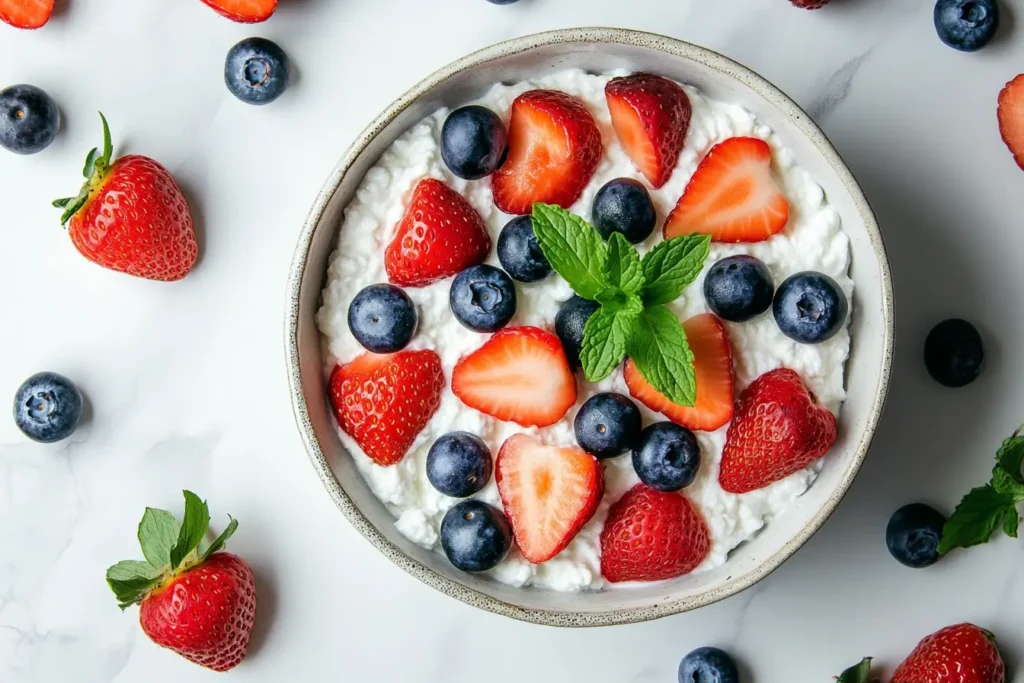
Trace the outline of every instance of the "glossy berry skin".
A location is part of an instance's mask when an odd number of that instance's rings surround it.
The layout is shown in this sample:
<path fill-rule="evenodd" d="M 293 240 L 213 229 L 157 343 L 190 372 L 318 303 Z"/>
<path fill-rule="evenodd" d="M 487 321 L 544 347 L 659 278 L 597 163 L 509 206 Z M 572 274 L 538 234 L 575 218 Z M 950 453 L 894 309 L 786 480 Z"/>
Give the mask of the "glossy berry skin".
<path fill-rule="evenodd" d="M 415 334 L 418 318 L 414 304 L 408 296 L 401 288 L 388 284 L 375 284 L 365 288 L 358 293 L 350 305 L 348 312 L 348 325 L 354 337 L 366 349 L 375 353 L 392 353 L 403 349 Z"/>
<path fill-rule="evenodd" d="M 608 239 L 613 232 L 619 232 L 631 243 L 636 244 L 646 240 L 654 230 L 657 220 L 656 210 L 645 186 L 640 182 L 630 178 L 618 178 L 608 182 L 596 193 L 592 208 L 592 222 L 596 230 L 604 239 Z"/>
<path fill-rule="evenodd" d="M 737 666 L 731 657 L 721 649 L 713 647 L 702 647 L 691 652 L 684 657 L 679 666 L 678 683 L 739 683 L 739 676 Z"/>
<path fill-rule="evenodd" d="M 493 467 L 490 450 L 480 438 L 467 432 L 452 432 L 439 437 L 429 449 L 426 465 L 427 478 L 435 489 L 448 496 L 462 498 L 470 496 L 484 488 L 490 479 Z"/>
<path fill-rule="evenodd" d="M 639 447 L 634 450 L 632 456 L 633 468 L 642 482 L 653 489 L 666 492 L 677 491 L 690 485 L 698 473 L 701 462 L 701 452 L 699 444 L 693 432 L 686 428 L 670 422 L 660 422 L 648 426 L 641 434 Z"/>
<path fill-rule="evenodd" d="M 958 388 L 971 383 L 980 375 L 984 361 L 984 350 L 981 336 L 972 324 L 962 319 L 948 319 L 935 326 L 927 336 L 924 348 L 924 357 L 926 368 L 934 380 L 947 387 Z"/>
<path fill-rule="evenodd" d="M 747 255 L 738 255 L 719 260 L 709 270 L 704 282 L 704 294 L 707 305 L 720 318 L 733 322 L 746 322 L 765 312 L 772 304 L 774 293 L 774 282 L 770 271 L 764 263 L 755 257 Z"/>
<path fill-rule="evenodd" d="M 442 521 L 440 533 L 442 549 L 449 560 L 456 568 L 468 572 L 482 572 L 493 568 L 505 558 L 511 546 L 513 537 L 512 528 L 504 513 L 495 507 L 478 500 L 470 499 L 453 506 L 445 515 Z"/>
<path fill-rule="evenodd" d="M 471 267 L 458 274 L 453 281 L 450 290 L 450 308 L 455 316 L 465 327 L 478 332 L 494 332 L 508 324 L 516 312 L 516 295 L 514 283 L 503 270 L 484 264 Z"/>
<path fill-rule="evenodd" d="M 579 355 L 581 351 L 586 323 L 593 314 L 600 307 L 599 303 L 574 295 L 562 304 L 555 319 L 555 331 L 563 346 L 570 366 L 574 370 L 580 366 L 580 360 Z"/>
<path fill-rule="evenodd" d="M 494 172 L 503 163 L 507 147 L 507 132 L 499 116 L 488 108 L 476 104 L 457 109 L 448 115 L 442 128 L 441 139 L 441 157 L 451 172 L 458 177 L 469 180 L 476 180 L 487 176 Z"/>
<path fill-rule="evenodd" d="M 979 50 L 989 43 L 997 31 L 999 20 L 999 9 L 997 0 L 938 0 L 934 9 L 934 24 L 939 37 L 946 45 L 965 52 L 971 52 Z"/>
<path fill-rule="evenodd" d="M 225 82 L 229 90 L 240 100 L 248 104 L 259 105 L 269 104 L 279 98 L 287 89 L 290 78 L 290 62 L 288 56 L 275 42 L 262 38 L 254 37 L 243 40 L 232 47 L 228 54 L 224 69 Z"/>
<path fill-rule="evenodd" d="M 16 393 L 14 401 L 14 416 L 17 426 L 29 438 L 40 443 L 53 443 L 69 437 L 79 425 L 82 414 L 83 399 L 76 385 L 69 379 L 53 372 L 42 372 L 32 376 L 21 385 Z"/>
<path fill-rule="evenodd" d="M 929 506 L 917 503 L 901 507 L 891 517 L 886 529 L 886 544 L 891 555 L 902 564 L 912 568 L 922 568 L 934 564 L 939 558 L 938 546 L 946 518 Z"/>
<path fill-rule="evenodd" d="M 552 271 L 552 267 L 543 253 L 533 228 L 531 216 L 516 217 L 504 226 L 499 236 L 497 244 L 497 255 L 505 271 L 515 280 L 526 283 L 537 282 L 547 277 Z"/>
<path fill-rule="evenodd" d="M 923 639 L 903 662 L 898 666 L 891 679 L 891 683 L 1006 683 L 1006 669 L 998 650 L 994 635 L 968 622 L 947 627 Z"/>
<path fill-rule="evenodd" d="M 28 155 L 38 153 L 50 145 L 57 135 L 60 125 L 60 115 L 55 102 L 43 90 L 31 85 L 14 85 L 0 91 L 0 146 L 16 154 Z"/>
<path fill-rule="evenodd" d="M 849 308 L 846 296 L 836 281 L 822 273 L 806 271 L 792 275 L 779 286 L 773 301 L 773 312 L 777 325 L 786 336 L 800 343 L 811 344 L 821 343 L 831 338 L 841 330 L 846 320 Z"/>
<path fill-rule="evenodd" d="M 629 398 L 618 393 L 606 392 L 594 395 L 582 405 L 574 420 L 574 431 L 577 442 L 584 450 L 600 459 L 612 458 L 634 448 L 639 444 L 642 425 L 642 418 L 638 408 Z"/>

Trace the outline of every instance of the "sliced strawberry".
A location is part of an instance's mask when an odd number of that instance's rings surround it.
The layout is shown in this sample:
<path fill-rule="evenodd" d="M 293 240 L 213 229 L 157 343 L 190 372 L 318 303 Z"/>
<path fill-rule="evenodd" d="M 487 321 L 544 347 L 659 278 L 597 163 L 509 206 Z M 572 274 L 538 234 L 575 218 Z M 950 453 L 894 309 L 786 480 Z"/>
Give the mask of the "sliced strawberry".
<path fill-rule="evenodd" d="M 0 0 L 0 20 L 19 29 L 37 29 L 45 25 L 53 14 L 55 0 Z"/>
<path fill-rule="evenodd" d="M 1024 170 L 1024 74 L 1020 74 L 1007 84 L 999 94 L 997 114 L 1001 136 L 1004 142 L 1014 156 L 1015 160 L 1020 167 Z"/>
<path fill-rule="evenodd" d="M 710 234 L 714 242 L 756 242 L 765 240 L 785 229 L 789 215 L 789 205 L 772 175 L 771 164 L 771 149 L 765 141 L 756 138 L 736 137 L 715 145 L 701 162 L 676 206 L 668 217 L 663 232 L 666 239 L 691 233 Z"/>
<path fill-rule="evenodd" d="M 495 204 L 507 214 L 529 214 L 535 201 L 567 208 L 577 201 L 596 170 L 603 152 L 601 136 L 593 117 L 583 102 L 562 92 L 547 90 L 533 90 L 520 95 L 513 103 L 509 128 L 507 161 L 491 176 Z"/>
<path fill-rule="evenodd" d="M 496 481 L 505 511 L 512 525 L 517 545 L 525 558 L 535 564 L 548 561 L 564 549 L 596 512 L 603 493 L 603 472 L 595 457 L 579 449 L 548 446 L 525 434 L 515 434 L 504 442 L 496 459 Z"/>
<path fill-rule="evenodd" d="M 621 145 L 633 162 L 655 189 L 663 186 L 671 176 L 683 147 L 691 116 L 691 104 L 684 90 L 675 82 L 665 78 L 644 73 L 612 79 L 606 86 L 605 93 L 614 129 Z"/>
<path fill-rule="evenodd" d="M 207 5 L 222 15 L 236 22 L 243 23 L 259 23 L 265 21 L 271 17 L 277 8 L 278 0 L 201 0 Z"/>
<path fill-rule="evenodd" d="M 696 380 L 696 401 L 693 407 L 682 406 L 672 402 L 644 379 L 631 360 L 626 361 L 624 377 L 631 395 L 650 409 L 662 414 L 670 420 L 692 430 L 713 431 L 719 429 L 732 419 L 734 407 L 734 386 L 731 347 L 727 331 L 723 322 L 713 314 L 708 313 L 695 316 L 682 323 L 689 345 L 694 355 L 694 365 Z"/>
<path fill-rule="evenodd" d="M 575 380 L 558 337 L 549 331 L 534 327 L 512 327 L 497 332 L 482 347 L 457 362 L 452 375 L 452 392 L 466 405 L 496 418 L 526 426 L 548 426 L 559 421 L 576 401 L 577 392 Z"/>

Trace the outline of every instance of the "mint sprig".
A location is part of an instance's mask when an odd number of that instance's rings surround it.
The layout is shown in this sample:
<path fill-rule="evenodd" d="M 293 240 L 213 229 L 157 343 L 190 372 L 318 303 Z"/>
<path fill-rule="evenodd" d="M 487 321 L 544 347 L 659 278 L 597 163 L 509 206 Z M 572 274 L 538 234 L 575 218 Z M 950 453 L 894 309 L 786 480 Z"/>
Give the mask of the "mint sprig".
<path fill-rule="evenodd" d="M 628 354 L 645 380 L 670 400 L 683 406 L 692 406 L 696 398 L 696 382 L 692 354 L 679 321 L 664 305 L 678 298 L 685 287 L 694 281 L 701 271 L 710 249 L 710 236 L 693 234 L 677 237 L 660 243 L 641 259 L 635 248 L 620 233 L 613 233 L 606 244 L 585 220 L 557 206 L 537 203 L 533 205 L 532 224 L 542 251 L 554 270 L 561 275 L 578 295 L 602 304 L 585 325 L 581 358 L 584 374 L 589 381 L 596 382 L 606 378 Z"/>

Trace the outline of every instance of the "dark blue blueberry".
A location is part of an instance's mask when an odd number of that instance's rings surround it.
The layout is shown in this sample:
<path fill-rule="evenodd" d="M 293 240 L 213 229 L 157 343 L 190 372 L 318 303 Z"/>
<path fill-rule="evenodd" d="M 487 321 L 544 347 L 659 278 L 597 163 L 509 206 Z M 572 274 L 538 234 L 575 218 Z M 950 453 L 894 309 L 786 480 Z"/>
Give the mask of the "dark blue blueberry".
<path fill-rule="evenodd" d="M 472 105 L 457 109 L 448 115 L 443 126 L 441 136 L 441 152 L 443 160 L 453 174 L 466 180 L 476 180 L 489 175 L 499 168 L 504 161 L 507 149 L 507 132 L 499 116 L 488 108 L 476 105 Z"/>
<path fill-rule="evenodd" d="M 656 490 L 668 492 L 677 491 L 691 484 L 699 471 L 701 460 L 700 446 L 693 432 L 686 428 L 670 422 L 659 422 L 648 426 L 641 434 L 639 447 L 633 451 L 632 460 L 635 471 L 643 483 Z"/>
<path fill-rule="evenodd" d="M 943 515 L 925 504 L 916 503 L 901 507 L 892 516 L 886 528 L 886 543 L 889 551 L 896 560 L 910 568 L 922 568 L 934 564 L 940 557 L 938 547 L 946 520 Z"/>
<path fill-rule="evenodd" d="M 693 651 L 684 657 L 679 667 L 678 678 L 678 683 L 739 683 L 739 674 L 735 663 L 727 653 L 717 648 L 711 647 L 703 647 Z"/>
<path fill-rule="evenodd" d="M 497 254 L 502 266 L 512 278 L 521 282 L 530 283 L 538 281 L 546 277 L 552 272 L 552 268 L 542 251 L 533 228 L 531 216 L 519 216 L 505 225 L 499 236 L 497 244 Z"/>
<path fill-rule="evenodd" d="M 471 267 L 459 273 L 452 282 L 450 293 L 450 307 L 454 315 L 465 327 L 478 332 L 494 332 L 508 324 L 516 312 L 516 295 L 514 283 L 504 271 L 486 264 Z"/>
<path fill-rule="evenodd" d="M 646 188 L 641 182 L 628 178 L 620 178 L 609 181 L 597 192 L 592 208 L 592 223 L 602 237 L 608 239 L 613 232 L 620 232 L 630 242 L 634 244 L 640 243 L 650 236 L 656 224 L 657 217 L 654 205 Z"/>
<path fill-rule="evenodd" d="M 744 322 L 752 319 L 763 313 L 771 306 L 774 294 L 774 285 L 771 272 L 761 260 L 749 255 L 739 255 L 721 259 L 710 268 L 704 282 L 704 295 L 708 307 L 719 317 L 732 322 Z"/>
<path fill-rule="evenodd" d="M 416 331 L 418 317 L 414 304 L 402 289 L 390 284 L 375 284 L 367 287 L 360 291 L 353 300 L 348 311 L 348 325 L 356 340 L 369 351 L 376 353 L 391 353 L 401 350 L 409 343 Z"/>
<path fill-rule="evenodd" d="M 442 521 L 440 533 L 442 549 L 449 560 L 456 568 L 468 572 L 482 572 L 493 568 L 505 558 L 511 546 L 513 537 L 511 525 L 501 510 L 479 500 L 472 499 L 459 502 L 447 512 Z"/>
<path fill-rule="evenodd" d="M 618 393 L 607 392 L 594 395 L 582 405 L 574 420 L 574 430 L 576 439 L 581 448 L 600 460 L 617 456 L 636 447 L 639 442 L 642 425 L 642 418 L 637 406 L 628 398 Z"/>
<path fill-rule="evenodd" d="M 844 325 L 849 309 L 846 297 L 839 285 L 830 277 L 821 273 L 808 271 L 795 274 L 786 279 L 779 287 L 773 300 L 773 312 L 777 325 L 785 335 L 798 342 L 809 344 L 821 343 L 833 337 Z"/>
<path fill-rule="evenodd" d="M 601 307 L 599 303 L 574 295 L 570 299 L 562 303 L 555 321 L 555 331 L 561 342 L 564 349 L 571 368 L 576 369 L 580 363 L 579 355 L 581 351 L 585 326 L 590 317 Z"/>
<path fill-rule="evenodd" d="M 479 437 L 466 432 L 452 432 L 442 436 L 434 442 L 428 453 L 426 465 L 427 478 L 435 489 L 446 495 L 460 498 L 469 496 L 481 490 L 489 481 L 492 471 L 492 458 L 489 449 Z"/>
<path fill-rule="evenodd" d="M 997 0 L 937 0 L 934 11 L 934 24 L 939 37 L 947 45 L 961 51 L 971 52 L 981 49 L 992 39 L 998 27 L 999 19 L 999 10 Z"/>
<path fill-rule="evenodd" d="M 962 319 L 948 319 L 936 325 L 927 336 L 924 348 L 924 358 L 926 367 L 930 375 L 938 382 L 948 387 L 958 388 L 971 383 L 979 376 L 984 363 L 984 351 L 981 336 L 972 324 Z"/>
<path fill-rule="evenodd" d="M 26 436 L 38 442 L 51 443 L 65 439 L 73 433 L 79 424 L 82 416 L 83 401 L 80 392 L 72 381 L 58 374 L 50 372 L 43 372 L 32 376 L 21 385 L 17 391 L 14 402 L 14 417 L 17 425 Z"/>
<path fill-rule="evenodd" d="M 267 39 L 255 37 L 243 40 L 231 48 L 226 59 L 224 76 L 227 87 L 237 98 L 249 104 L 262 105 L 271 103 L 283 94 L 288 87 L 290 76 L 290 60 L 284 51 L 275 43 Z"/>
<path fill-rule="evenodd" d="M 37 153 L 49 146 L 57 135 L 60 123 L 60 116 L 56 103 L 42 90 L 32 85 L 14 85 L 0 91 L 0 146 L 12 152 L 25 155 Z"/>

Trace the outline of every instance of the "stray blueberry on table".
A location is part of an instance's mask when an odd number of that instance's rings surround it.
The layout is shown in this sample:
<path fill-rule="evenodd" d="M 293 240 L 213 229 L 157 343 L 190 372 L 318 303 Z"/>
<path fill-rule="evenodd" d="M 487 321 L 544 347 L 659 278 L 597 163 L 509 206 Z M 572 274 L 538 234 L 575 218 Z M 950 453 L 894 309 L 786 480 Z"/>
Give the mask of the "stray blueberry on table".
<path fill-rule="evenodd" d="M 19 429 L 29 438 L 35 441 L 45 443 L 53 443 L 69 437 L 76 429 L 81 421 L 83 406 L 82 396 L 75 384 L 64 376 L 51 372 L 42 372 L 32 376 L 21 385 L 16 393 L 14 403 L 14 418 Z"/>
<path fill-rule="evenodd" d="M 771 272 L 763 262 L 755 257 L 747 255 L 738 255 L 721 259 L 710 268 L 704 282 L 704 294 L 707 305 L 720 318 L 733 322 L 743 322 L 753 319 L 767 310 L 772 304 L 774 293 L 774 285 Z"/>
<path fill-rule="evenodd" d="M 471 180 L 479 179 L 489 175 L 499 168 L 504 161 L 507 150 L 507 131 L 499 116 L 488 108 L 477 105 L 470 105 L 455 110 L 448 115 L 443 125 L 441 135 L 441 152 L 443 160 L 451 172 L 460 178 Z"/>
<path fill-rule="evenodd" d="M 555 331 L 561 342 L 571 368 L 574 370 L 580 366 L 580 353 L 582 348 L 585 326 L 590 317 L 601 307 L 599 303 L 574 295 L 571 298 L 562 303 L 555 321 Z"/>
<path fill-rule="evenodd" d="M 46 92 L 34 86 L 25 84 L 11 86 L 0 91 L 0 146 L 16 154 L 28 155 L 40 152 L 51 144 L 57 135 L 60 125 L 60 115 L 56 104 Z"/>
<path fill-rule="evenodd" d="M 592 221 L 596 231 L 607 240 L 613 232 L 619 232 L 631 243 L 636 244 L 644 241 L 654 230 L 657 220 L 655 208 L 646 187 L 639 181 L 629 178 L 618 178 L 610 181 L 600 188 L 595 197 L 592 208 Z"/>
<path fill-rule="evenodd" d="M 455 316 L 465 327 L 478 332 L 494 332 L 508 324 L 516 312 L 516 293 L 513 281 L 503 270 L 485 264 L 471 267 L 459 273 L 453 280 L 450 291 L 450 308 Z"/>
<path fill-rule="evenodd" d="M 468 572 L 482 572 L 493 568 L 505 558 L 511 546 L 513 537 L 511 525 L 502 511 L 482 501 L 471 499 L 456 504 L 445 515 L 442 521 L 440 533 L 442 549 L 449 560 L 456 568 Z"/>
<path fill-rule="evenodd" d="M 916 503 L 903 506 L 892 515 L 886 529 L 886 543 L 889 551 L 896 560 L 910 568 L 922 568 L 934 564 L 940 557 L 938 549 L 946 519 L 943 515 L 925 504 Z"/>
<path fill-rule="evenodd" d="M 701 450 L 696 437 L 691 430 L 671 422 L 659 422 L 648 426 L 641 434 L 639 447 L 633 451 L 632 460 L 635 472 L 643 483 L 656 490 L 667 492 L 677 491 L 690 485 L 694 480 L 699 470 L 701 462 Z"/>
<path fill-rule="evenodd" d="M 962 319 L 948 319 L 935 326 L 927 336 L 924 348 L 924 359 L 927 370 L 934 380 L 947 387 L 958 388 L 971 383 L 979 376 L 984 363 L 984 351 L 981 336 L 972 324 Z"/>
<path fill-rule="evenodd" d="M 243 40 L 232 47 L 228 54 L 225 64 L 225 82 L 229 90 L 241 101 L 255 105 L 264 105 L 273 102 L 283 94 L 288 86 L 290 78 L 290 61 L 285 52 L 275 43 L 267 39 L 255 37 Z"/>
<path fill-rule="evenodd" d="M 433 443 L 428 452 L 426 467 L 427 477 L 433 487 L 445 495 L 461 498 L 470 496 L 484 488 L 490 479 L 493 466 L 490 450 L 480 438 L 467 432 L 452 432 L 442 436 Z"/>
<path fill-rule="evenodd" d="M 934 24 L 939 37 L 945 44 L 958 50 L 968 52 L 976 51 L 988 44 L 995 34 L 999 23 L 999 9 L 997 0 L 937 0 L 934 10 Z"/>
<path fill-rule="evenodd" d="M 731 657 L 721 649 L 713 647 L 703 647 L 693 651 L 684 657 L 680 665 L 678 673 L 678 683 L 739 683 L 739 676 L 737 666 Z"/>
<path fill-rule="evenodd" d="M 414 304 L 405 292 L 400 288 L 390 284 L 375 284 L 365 288 L 358 293 L 350 305 L 348 312 L 348 325 L 354 337 L 366 349 L 375 353 L 392 353 L 401 350 L 409 343 L 416 331 L 418 317 Z"/>
<path fill-rule="evenodd" d="M 800 343 L 811 344 L 821 343 L 831 338 L 840 331 L 845 323 L 849 309 L 847 298 L 836 281 L 822 273 L 808 271 L 795 274 L 786 279 L 779 287 L 773 300 L 773 312 L 777 325 L 786 336 Z"/>
<path fill-rule="evenodd" d="M 516 217 L 504 226 L 499 236 L 496 251 L 502 266 L 513 279 L 526 283 L 531 283 L 544 279 L 552 272 L 552 268 L 542 251 L 533 228 L 531 216 Z"/>
<path fill-rule="evenodd" d="M 574 420 L 574 431 L 578 445 L 599 460 L 614 457 L 634 448 L 638 445 L 642 426 L 642 418 L 638 408 L 630 399 L 621 394 L 610 392 L 595 394 L 582 405 Z"/>

